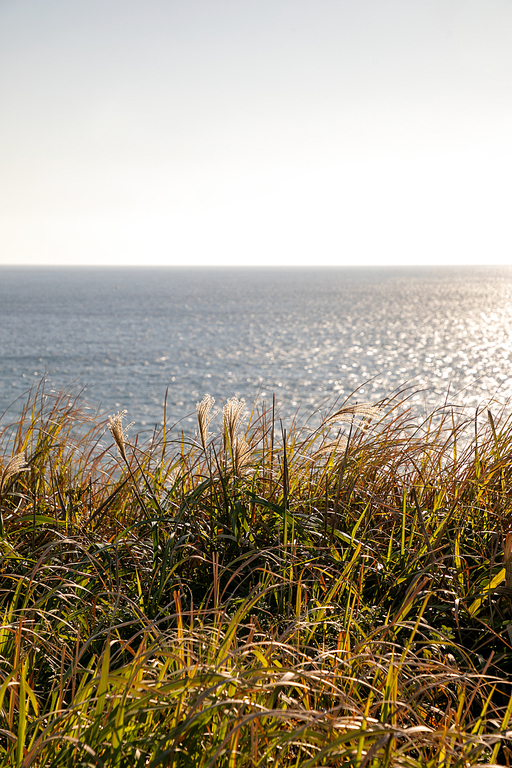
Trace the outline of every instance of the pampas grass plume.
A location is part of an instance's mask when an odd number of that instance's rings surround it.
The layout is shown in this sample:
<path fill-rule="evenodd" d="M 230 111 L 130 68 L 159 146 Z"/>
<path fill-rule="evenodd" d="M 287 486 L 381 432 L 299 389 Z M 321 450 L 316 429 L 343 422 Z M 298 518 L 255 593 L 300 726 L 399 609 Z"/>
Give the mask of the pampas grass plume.
<path fill-rule="evenodd" d="M 121 457 L 126 461 L 125 438 L 126 433 L 129 427 L 132 426 L 133 422 L 123 429 L 122 421 L 127 412 L 128 411 L 124 410 L 113 416 L 109 416 L 109 430 L 118 448 Z"/>
<path fill-rule="evenodd" d="M 201 401 L 196 404 L 196 408 L 200 437 L 203 448 L 206 452 L 206 447 L 209 425 L 215 415 L 210 412 L 216 400 L 209 394 L 206 394 Z"/>
<path fill-rule="evenodd" d="M 362 416 L 363 418 L 370 419 L 379 416 L 382 410 L 379 406 L 372 405 L 371 403 L 362 403 L 360 404 L 348 405 L 343 407 L 330 416 L 323 422 L 322 426 L 328 426 L 340 422 L 348 422 L 362 428 L 366 426 L 364 422 L 359 424 L 353 421 L 355 416 Z"/>
<path fill-rule="evenodd" d="M 3 489 L 9 478 L 18 473 L 29 469 L 25 459 L 24 453 L 17 453 L 6 465 L 0 477 L 0 496 L 3 491 Z"/>
<path fill-rule="evenodd" d="M 225 432 L 229 440 L 229 444 L 234 448 L 237 435 L 240 429 L 245 403 L 244 399 L 239 400 L 237 397 L 231 397 L 227 402 L 223 409 L 224 423 Z"/>

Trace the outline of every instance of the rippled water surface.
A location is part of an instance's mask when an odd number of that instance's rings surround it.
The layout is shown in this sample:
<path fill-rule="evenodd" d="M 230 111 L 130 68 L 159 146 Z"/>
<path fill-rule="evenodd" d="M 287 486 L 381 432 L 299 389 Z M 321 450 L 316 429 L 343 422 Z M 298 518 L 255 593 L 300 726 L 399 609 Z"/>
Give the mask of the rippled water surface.
<path fill-rule="evenodd" d="M 476 404 L 493 395 L 504 402 L 512 393 L 512 268 L 394 268 L 273 270 L 5 268 L 0 268 L 0 407 L 2 411 L 45 374 L 56 389 L 77 380 L 90 404 L 111 412 L 125 407 L 138 428 L 162 422 L 164 395 L 168 386 L 168 419 L 191 419 L 197 401 L 208 391 L 220 402 L 237 393 L 251 403 L 257 396 L 268 401 L 274 391 L 283 415 L 348 394 L 359 386 L 358 400 L 376 401 L 409 383 L 417 390 L 416 400 L 444 398 L 449 388 L 451 401 Z"/>

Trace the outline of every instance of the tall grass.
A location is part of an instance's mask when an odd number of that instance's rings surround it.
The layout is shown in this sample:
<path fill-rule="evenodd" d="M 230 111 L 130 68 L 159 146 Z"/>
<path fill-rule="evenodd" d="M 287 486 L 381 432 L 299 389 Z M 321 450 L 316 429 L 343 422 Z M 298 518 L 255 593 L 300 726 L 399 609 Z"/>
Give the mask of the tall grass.
<path fill-rule="evenodd" d="M 42 383 L 14 425 L 4 416 L 0 436 L 1 577 L 0 682 L 0 764 L 7 767 L 108 766 L 334 767 L 511 765 L 512 537 L 511 533 L 512 425 L 507 409 L 493 406 L 468 414 L 445 405 L 422 419 L 410 411 L 406 400 L 376 405 L 354 403 L 355 396 L 322 415 L 320 428 L 295 422 L 285 430 L 272 403 L 246 414 L 244 403 L 233 398 L 216 414 L 212 397 L 198 404 L 197 436 L 165 429 L 131 440 L 119 414 L 109 420 L 88 416 L 78 396 L 46 392 Z"/>

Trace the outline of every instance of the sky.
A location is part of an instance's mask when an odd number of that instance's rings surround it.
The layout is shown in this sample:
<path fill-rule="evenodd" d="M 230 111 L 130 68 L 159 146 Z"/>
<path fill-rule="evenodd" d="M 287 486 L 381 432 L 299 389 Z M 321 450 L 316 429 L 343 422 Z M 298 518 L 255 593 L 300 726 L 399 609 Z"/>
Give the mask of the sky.
<path fill-rule="evenodd" d="M 508 0 L 43 0 L 0 0 L 0 264 L 315 266 L 512 263 L 512 2 Z"/>

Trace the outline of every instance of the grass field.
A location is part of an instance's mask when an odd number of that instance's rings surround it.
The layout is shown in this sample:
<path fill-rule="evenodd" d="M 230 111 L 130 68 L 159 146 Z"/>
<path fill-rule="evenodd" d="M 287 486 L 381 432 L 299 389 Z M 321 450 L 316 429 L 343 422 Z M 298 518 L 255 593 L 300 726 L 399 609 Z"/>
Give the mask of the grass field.
<path fill-rule="evenodd" d="M 198 426 L 193 436 L 168 427 L 143 439 L 124 430 L 122 415 L 89 417 L 78 396 L 46 392 L 43 382 L 13 425 L 7 412 L 0 423 L 1 586 L 0 673 L 0 764 L 10 768 L 67 766 L 275 768 L 512 765 L 512 533 L 512 423 L 508 409 L 491 403 L 469 414 L 446 405 L 423 417 L 410 412 L 407 400 L 357 405 L 357 394 L 315 417 L 316 428 L 296 422 L 284 430 L 273 401 L 249 412 L 235 397 L 217 412 L 209 396 L 198 405 Z"/>

